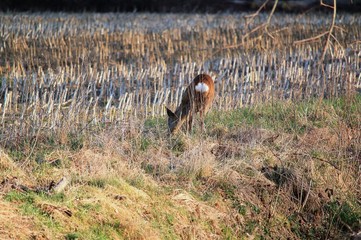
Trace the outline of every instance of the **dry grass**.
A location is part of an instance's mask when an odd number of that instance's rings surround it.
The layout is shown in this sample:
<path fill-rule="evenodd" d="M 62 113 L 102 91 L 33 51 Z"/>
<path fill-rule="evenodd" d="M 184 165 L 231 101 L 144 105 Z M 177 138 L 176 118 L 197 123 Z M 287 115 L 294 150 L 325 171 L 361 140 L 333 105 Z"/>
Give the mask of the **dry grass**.
<path fill-rule="evenodd" d="M 1 234 L 14 238 L 25 238 L 31 236 L 49 239 L 65 237 L 69 239 L 158 239 L 162 238 L 185 239 L 265 238 L 270 239 L 285 237 L 293 239 L 306 238 L 335 238 L 342 239 L 359 230 L 361 221 L 360 188 L 360 121 L 359 96 L 354 96 L 353 105 L 342 105 L 343 99 L 325 101 L 320 105 L 318 101 L 288 105 L 262 106 L 258 108 L 218 113 L 214 111 L 207 117 L 208 133 L 201 135 L 196 128 L 192 134 L 182 134 L 172 137 L 167 136 L 164 119 L 156 119 L 134 122 L 125 135 L 123 130 L 109 126 L 82 136 L 71 136 L 61 145 L 39 142 L 28 164 L 19 167 L 24 159 L 18 159 L 16 164 L 11 158 L 14 149 L 5 149 L 10 155 L 3 154 L 1 166 L 8 171 L 2 176 L 1 195 L 6 214 L 1 215 L 7 219 L 16 219 L 24 227 L 14 233 L 10 225 L 3 227 Z M 62 193 L 47 192 L 47 187 L 51 181 L 58 181 L 63 175 L 72 180 Z M 295 113 L 307 128 L 301 129 L 292 123 Z M 247 123 L 251 115 L 264 115 Z M 224 117 L 221 122 L 213 123 L 220 116 Z M 238 126 L 233 124 L 233 120 L 243 123 Z M 44 157 L 42 162 L 37 161 L 40 155 Z M 349 114 L 344 114 L 345 106 Z M 286 115 L 280 114 L 280 108 Z"/>
<path fill-rule="evenodd" d="M 41 234 L 37 233 L 34 222 L 31 217 L 27 216 L 22 216 L 18 209 L 12 203 L 4 201 L 1 197 L 0 200 L 0 220 L 2 223 L 0 227 L 0 236 L 4 239 L 27 239 L 30 237 L 37 236 L 38 234 L 41 236 Z M 37 239 L 42 239 L 40 237 Z"/>

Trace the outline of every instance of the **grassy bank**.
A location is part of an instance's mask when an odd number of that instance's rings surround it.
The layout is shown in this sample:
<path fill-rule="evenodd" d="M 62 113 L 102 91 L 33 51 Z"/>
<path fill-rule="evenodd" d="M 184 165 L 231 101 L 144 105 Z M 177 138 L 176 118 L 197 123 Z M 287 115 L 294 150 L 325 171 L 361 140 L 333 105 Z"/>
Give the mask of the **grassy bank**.
<path fill-rule="evenodd" d="M 154 118 L 143 121 L 132 118 L 116 129 L 113 125 L 91 126 L 84 131 L 64 134 L 37 135 L 32 139 L 21 139 L 18 143 L 0 150 L 0 221 L 4 223 L 0 227 L 0 237 L 14 239 L 140 239 L 278 239 L 347 239 L 351 234 L 360 230 L 361 218 L 360 166 L 361 152 L 361 96 L 357 95 L 352 97 L 329 100 L 314 100 L 296 103 L 270 103 L 251 108 L 228 111 L 212 111 L 207 117 L 207 132 L 202 134 L 197 126 L 192 133 L 168 137 L 165 118 Z M 64 190 L 56 192 L 53 187 L 63 176 L 69 181 Z"/>

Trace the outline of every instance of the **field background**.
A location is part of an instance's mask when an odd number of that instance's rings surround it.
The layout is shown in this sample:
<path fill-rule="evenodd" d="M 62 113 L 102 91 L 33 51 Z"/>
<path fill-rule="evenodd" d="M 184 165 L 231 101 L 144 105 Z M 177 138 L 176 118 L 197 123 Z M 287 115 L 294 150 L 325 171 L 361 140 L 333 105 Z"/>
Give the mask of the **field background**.
<path fill-rule="evenodd" d="M 302 41 L 328 31 L 332 16 L 324 13 L 295 14 L 275 13 L 268 28 L 251 31 L 267 21 L 269 15 L 262 13 L 253 18 L 243 14 L 228 14 L 74 13 L 1 13 L 0 18 L 0 134 L 1 153 L 0 220 L 17 224 L 6 224 L 0 227 L 0 236 L 11 239 L 27 238 L 44 239 L 266 239 L 283 238 L 346 239 L 360 231 L 361 205 L 360 200 L 361 78 L 361 18 L 359 14 L 344 13 L 336 17 L 336 24 L 325 58 L 321 58 L 326 36 L 310 41 Z M 167 135 L 164 106 L 176 107 L 187 84 L 200 72 L 209 73 L 216 81 L 217 98 L 206 121 L 207 133 L 201 133 L 197 127 L 192 133 L 171 137 Z M 58 191 L 54 186 L 62 177 L 66 187 Z"/>
<path fill-rule="evenodd" d="M 64 124 L 75 130 L 83 129 L 90 123 L 120 123 L 130 116 L 143 118 L 165 115 L 165 105 L 172 107 L 178 106 L 183 90 L 196 74 L 203 72 L 210 73 L 217 82 L 216 86 L 217 96 L 214 109 L 229 110 L 270 101 L 285 100 L 297 101 L 317 97 L 336 97 L 361 87 L 360 58 L 361 21 L 358 15 L 345 14 L 338 20 L 331 49 L 324 60 L 319 64 L 324 43 L 322 39 L 301 44 L 295 41 L 306 39 L 327 31 L 330 16 L 313 14 L 304 16 L 281 14 L 274 16 L 269 34 L 249 31 L 267 20 L 266 14 L 246 22 L 245 15 L 207 14 L 72 14 L 53 13 L 49 14 L 24 14 L 17 16 L 2 14 L 0 24 L 2 44 L 0 49 L 1 97 L 1 121 L 6 141 L 12 141 L 15 136 L 28 136 L 44 129 L 48 131 L 62 131 Z"/>

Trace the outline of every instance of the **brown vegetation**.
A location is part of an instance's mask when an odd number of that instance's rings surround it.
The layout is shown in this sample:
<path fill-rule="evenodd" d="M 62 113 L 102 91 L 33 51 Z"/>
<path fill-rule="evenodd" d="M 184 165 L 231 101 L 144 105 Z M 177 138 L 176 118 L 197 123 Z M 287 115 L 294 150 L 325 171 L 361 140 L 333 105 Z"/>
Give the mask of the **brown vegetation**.
<path fill-rule="evenodd" d="M 47 239 L 76 236 L 82 239 L 96 239 L 102 237 L 116 239 L 157 239 L 166 237 L 184 239 L 211 239 L 263 237 L 269 239 L 284 237 L 293 239 L 304 238 L 329 238 L 346 239 L 361 227 L 360 178 L 360 129 L 361 108 L 356 109 L 344 115 L 336 100 L 331 104 L 315 102 L 285 107 L 267 116 L 269 110 L 277 110 L 277 106 L 265 106 L 243 115 L 243 111 L 213 112 L 207 119 L 209 131 L 207 135 L 178 135 L 168 139 L 165 128 L 166 124 L 164 118 L 143 122 L 133 122 L 134 128 L 125 135 L 123 131 L 111 126 L 86 134 L 81 138 L 68 135 L 66 144 L 50 146 L 45 139 L 36 146 L 35 155 L 26 167 L 21 167 L 13 161 L 23 162 L 23 158 L 17 159 L 1 154 L 1 169 L 10 168 L 2 177 L 0 189 L 3 204 L 13 203 L 9 211 L 22 227 L 13 237 L 20 238 L 31 236 Z M 48 192 L 48 185 L 64 176 L 72 180 L 62 193 Z M 246 122 L 248 116 L 261 114 L 266 122 Z M 292 124 L 294 114 L 298 117 L 294 120 L 301 121 L 307 127 L 303 130 Z M 13 225 L 5 225 L 2 230 L 5 234 L 13 234 Z M 237 114 L 235 120 L 243 122 L 241 126 L 232 126 L 232 114 Z M 279 115 L 283 111 L 288 120 L 278 121 Z M 353 106 L 359 106 L 361 98 L 357 97 Z M 17 149 L 27 155 L 31 149 Z M 7 149 L 11 156 L 17 156 L 15 151 Z M 218 117 L 226 117 L 220 123 Z M 306 110 L 308 115 L 302 118 Z"/>

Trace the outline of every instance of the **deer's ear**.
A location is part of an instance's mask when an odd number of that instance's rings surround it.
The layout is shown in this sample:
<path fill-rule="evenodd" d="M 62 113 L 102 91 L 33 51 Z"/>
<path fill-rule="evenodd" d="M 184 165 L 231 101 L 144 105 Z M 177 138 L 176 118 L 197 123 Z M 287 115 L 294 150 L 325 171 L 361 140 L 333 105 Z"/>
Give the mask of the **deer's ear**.
<path fill-rule="evenodd" d="M 177 117 L 169 108 L 165 107 L 167 111 L 167 115 L 172 118 L 176 118 Z"/>

